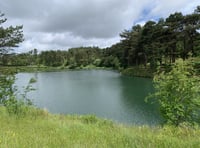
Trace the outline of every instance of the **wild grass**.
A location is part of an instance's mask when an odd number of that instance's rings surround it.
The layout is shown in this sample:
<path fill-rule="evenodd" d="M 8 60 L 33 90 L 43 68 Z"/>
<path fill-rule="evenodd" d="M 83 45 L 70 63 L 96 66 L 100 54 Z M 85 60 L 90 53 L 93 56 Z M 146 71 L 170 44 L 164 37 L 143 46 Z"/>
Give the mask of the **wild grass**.
<path fill-rule="evenodd" d="M 60 147 L 101 147 L 108 148 L 106 147 L 121 148 L 128 147 L 135 148 L 133 147 L 144 148 L 148 147 L 151 148 L 169 148 L 167 147 L 176 148 L 196 148 L 200 147 L 200 128 L 198 127 L 193 128 L 185 126 L 181 127 L 173 127 L 167 126 L 163 127 L 133 126 L 128 126 L 117 124 L 107 120 L 101 119 L 91 115 L 86 116 L 66 115 L 55 115 L 51 114 L 44 110 L 35 109 L 30 107 L 27 111 L 27 115 L 22 117 L 18 117 L 15 115 L 9 115 L 4 107 L 0 107 L 0 147 L 5 148 L 10 147 L 8 148 L 39 147 L 53 147 L 51 148 Z"/>

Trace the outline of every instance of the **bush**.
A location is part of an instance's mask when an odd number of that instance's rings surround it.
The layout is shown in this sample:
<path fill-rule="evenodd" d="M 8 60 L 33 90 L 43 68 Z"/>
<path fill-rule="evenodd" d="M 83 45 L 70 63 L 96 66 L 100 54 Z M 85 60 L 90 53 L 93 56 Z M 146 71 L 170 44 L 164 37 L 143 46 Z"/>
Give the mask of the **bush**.
<path fill-rule="evenodd" d="M 33 78 L 29 81 L 28 85 L 24 88 L 24 90 L 22 94 L 18 94 L 18 90 L 16 86 L 14 86 L 15 79 L 15 75 L 12 73 L 10 73 L 6 75 L 5 72 L 3 75 L 1 72 L 0 77 L 0 85 L 1 83 L 0 92 L 0 105 L 1 105 L 5 106 L 9 114 L 13 114 L 19 116 L 23 116 L 25 115 L 27 110 L 28 110 L 28 106 L 32 105 L 32 103 L 27 97 L 27 93 L 33 90 L 35 90 L 34 89 L 31 84 L 37 81 Z M 21 98 L 17 98 L 20 96 L 21 96 Z"/>
<path fill-rule="evenodd" d="M 165 123 L 167 123 L 178 126 L 179 125 L 186 122 L 191 124 L 200 123 L 200 77 L 196 76 L 192 66 L 191 65 L 191 64 L 185 61 L 181 60 L 177 60 L 177 62 L 173 65 L 172 66 L 172 70 L 168 72 L 159 72 L 155 75 L 154 79 L 154 83 L 155 93 L 149 96 L 148 98 L 152 98 L 154 99 L 159 103 L 161 115 L 163 116 Z"/>
<path fill-rule="evenodd" d="M 11 98 L 5 101 L 5 106 L 7 110 L 10 115 L 17 115 L 17 117 L 21 117 L 25 116 L 28 110 L 28 105 L 29 103 L 25 100 L 18 100 L 15 98 Z"/>

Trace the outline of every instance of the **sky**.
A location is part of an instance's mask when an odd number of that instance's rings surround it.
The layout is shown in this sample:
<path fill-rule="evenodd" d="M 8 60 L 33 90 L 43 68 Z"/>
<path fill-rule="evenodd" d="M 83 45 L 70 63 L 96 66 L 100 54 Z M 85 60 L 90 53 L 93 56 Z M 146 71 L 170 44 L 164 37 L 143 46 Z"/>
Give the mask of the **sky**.
<path fill-rule="evenodd" d="M 192 13 L 198 4 L 200 6 L 200 0 L 0 0 L 0 11 L 5 14 L 5 17 L 9 20 L 3 25 L 8 26 L 23 25 L 24 41 L 18 46 L 17 52 L 24 52 L 29 51 L 35 48 L 40 51 L 47 50 L 66 50 L 73 47 L 97 46 L 101 48 L 108 47 L 120 41 L 119 34 L 125 29 L 130 29 L 133 25 L 142 24 L 149 20 L 156 20 L 159 18 L 165 18 L 175 12 L 181 12 L 184 14 Z"/>

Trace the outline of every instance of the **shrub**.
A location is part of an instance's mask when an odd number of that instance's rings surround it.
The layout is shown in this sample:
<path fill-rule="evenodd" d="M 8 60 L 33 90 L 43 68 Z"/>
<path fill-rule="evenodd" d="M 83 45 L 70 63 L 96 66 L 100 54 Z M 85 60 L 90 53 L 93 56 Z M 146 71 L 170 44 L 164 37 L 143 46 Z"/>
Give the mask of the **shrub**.
<path fill-rule="evenodd" d="M 25 115 L 27 110 L 28 110 L 28 106 L 32 105 L 32 102 L 27 97 L 27 93 L 33 90 L 34 90 L 31 84 L 35 82 L 36 82 L 36 80 L 32 78 L 29 82 L 27 86 L 25 87 L 23 92 L 22 94 L 18 94 L 18 90 L 16 86 L 14 86 L 15 79 L 15 75 L 12 73 L 6 74 L 1 73 L 0 76 L 0 86 L 1 84 L 0 91 L 0 105 L 1 105 L 5 106 L 9 114 L 13 114 L 19 116 L 23 116 Z M 21 98 L 18 97 L 21 96 Z"/>
<path fill-rule="evenodd" d="M 172 66 L 172 70 L 168 72 L 160 72 L 158 71 L 154 78 L 154 83 L 155 93 L 149 96 L 148 98 L 152 98 L 159 103 L 161 115 L 163 116 L 165 123 L 167 123 L 172 124 L 177 126 L 181 124 L 186 122 L 192 124 L 196 123 L 200 124 L 200 77 L 196 76 L 193 68 L 190 63 L 187 62 L 182 60 L 177 60 L 177 62 L 173 65 Z"/>

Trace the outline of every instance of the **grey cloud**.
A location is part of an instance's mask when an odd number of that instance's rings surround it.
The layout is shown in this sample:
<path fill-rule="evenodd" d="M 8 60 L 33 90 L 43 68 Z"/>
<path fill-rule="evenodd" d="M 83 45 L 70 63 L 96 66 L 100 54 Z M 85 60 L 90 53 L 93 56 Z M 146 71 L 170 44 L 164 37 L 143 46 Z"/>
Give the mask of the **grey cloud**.
<path fill-rule="evenodd" d="M 17 19 L 25 20 L 24 26 L 28 25 L 29 30 L 40 32 L 70 32 L 76 36 L 80 36 L 84 38 L 108 38 L 116 36 L 125 28 L 129 25 L 130 19 L 134 19 L 134 17 L 129 17 L 134 15 L 138 9 L 136 8 L 141 3 L 135 3 L 135 0 L 83 0 L 66 0 L 68 1 L 60 0 L 51 0 L 53 1 L 45 0 L 20 0 L 16 1 L 10 0 L 6 0 L 6 3 L 2 1 L 0 3 L 5 7 L 3 7 L 9 17 Z"/>
<path fill-rule="evenodd" d="M 102 0 L 67 0 L 69 1 L 55 0 L 50 1 L 48 0 L 20 0 L 16 1 L 10 0 L 6 0 L 6 2 L 0 1 L 0 5 L 2 5 L 4 11 L 5 9 L 7 15 L 11 18 L 18 19 L 22 19 L 27 21 L 24 25 L 28 25 L 30 30 L 31 29 L 35 31 L 46 32 L 71 32 L 72 34 L 86 38 L 107 38 L 112 37 L 118 35 L 121 30 L 125 27 L 124 19 L 130 16 L 125 13 L 129 10 L 129 7 L 134 3 L 129 0 L 108 0 L 110 1 Z M 33 22 L 33 24 L 28 22 Z"/>
<path fill-rule="evenodd" d="M 41 33 L 30 33 L 30 34 L 26 36 L 26 40 L 21 45 L 17 51 L 23 51 L 32 50 L 33 48 L 37 48 L 39 51 L 44 50 L 67 50 L 68 48 L 84 46 L 91 46 L 108 47 L 108 45 L 111 45 L 119 41 L 119 37 L 112 38 L 108 39 L 85 39 L 80 37 L 74 36 L 69 33 L 45 33 L 39 32 Z"/>
<path fill-rule="evenodd" d="M 86 38 L 107 38 L 112 37 L 118 35 L 121 30 L 125 27 L 123 22 L 126 17 L 126 12 L 128 9 L 128 2 L 130 3 L 131 2 L 126 0 L 122 1 L 117 1 L 111 0 L 107 3 L 102 1 L 97 1 L 88 0 L 84 1 L 78 1 L 81 3 L 74 7 L 72 7 L 66 3 L 62 4 L 62 6 L 56 8 L 49 13 L 48 17 L 43 21 L 41 26 L 39 26 L 41 30 L 41 31 L 52 32 L 60 32 L 67 31 L 72 33 L 72 34 Z"/>
<path fill-rule="evenodd" d="M 8 24 L 17 25 L 23 24 L 24 28 L 25 40 L 21 45 L 20 50 L 29 50 L 34 48 L 43 49 L 65 49 L 70 47 L 74 47 L 92 45 L 103 47 L 109 46 L 119 41 L 119 33 L 126 29 L 131 28 L 134 23 L 141 22 L 159 17 L 166 17 L 170 13 L 181 10 L 190 11 L 193 6 L 198 4 L 200 0 L 175 0 L 177 1 L 171 0 L 0 0 L 1 11 L 5 13 L 8 20 Z M 144 10 L 148 10 L 146 14 Z"/>
<path fill-rule="evenodd" d="M 10 17 L 10 18 L 19 19 L 34 19 L 39 17 L 43 15 L 46 10 L 47 12 L 47 9 L 50 5 L 50 3 L 48 3 L 48 0 L 0 0 L 0 4 L 2 7 L 1 6 L 2 11 L 5 11 L 6 15 Z"/>
<path fill-rule="evenodd" d="M 140 12 L 140 7 L 143 6 L 143 3 L 138 3 L 137 0 L 83 0 L 66 0 L 68 1 L 60 0 L 23 0 L 14 1 L 12 0 L 1 0 L 0 5 L 2 5 L 3 10 L 5 10 L 7 15 L 12 19 L 15 19 L 18 23 L 21 19 L 24 25 L 24 28 L 29 31 L 42 32 L 49 32 L 53 33 L 60 32 L 69 32 L 75 36 L 79 36 L 85 38 L 111 38 L 116 36 L 124 29 L 131 26 L 134 20 Z"/>

